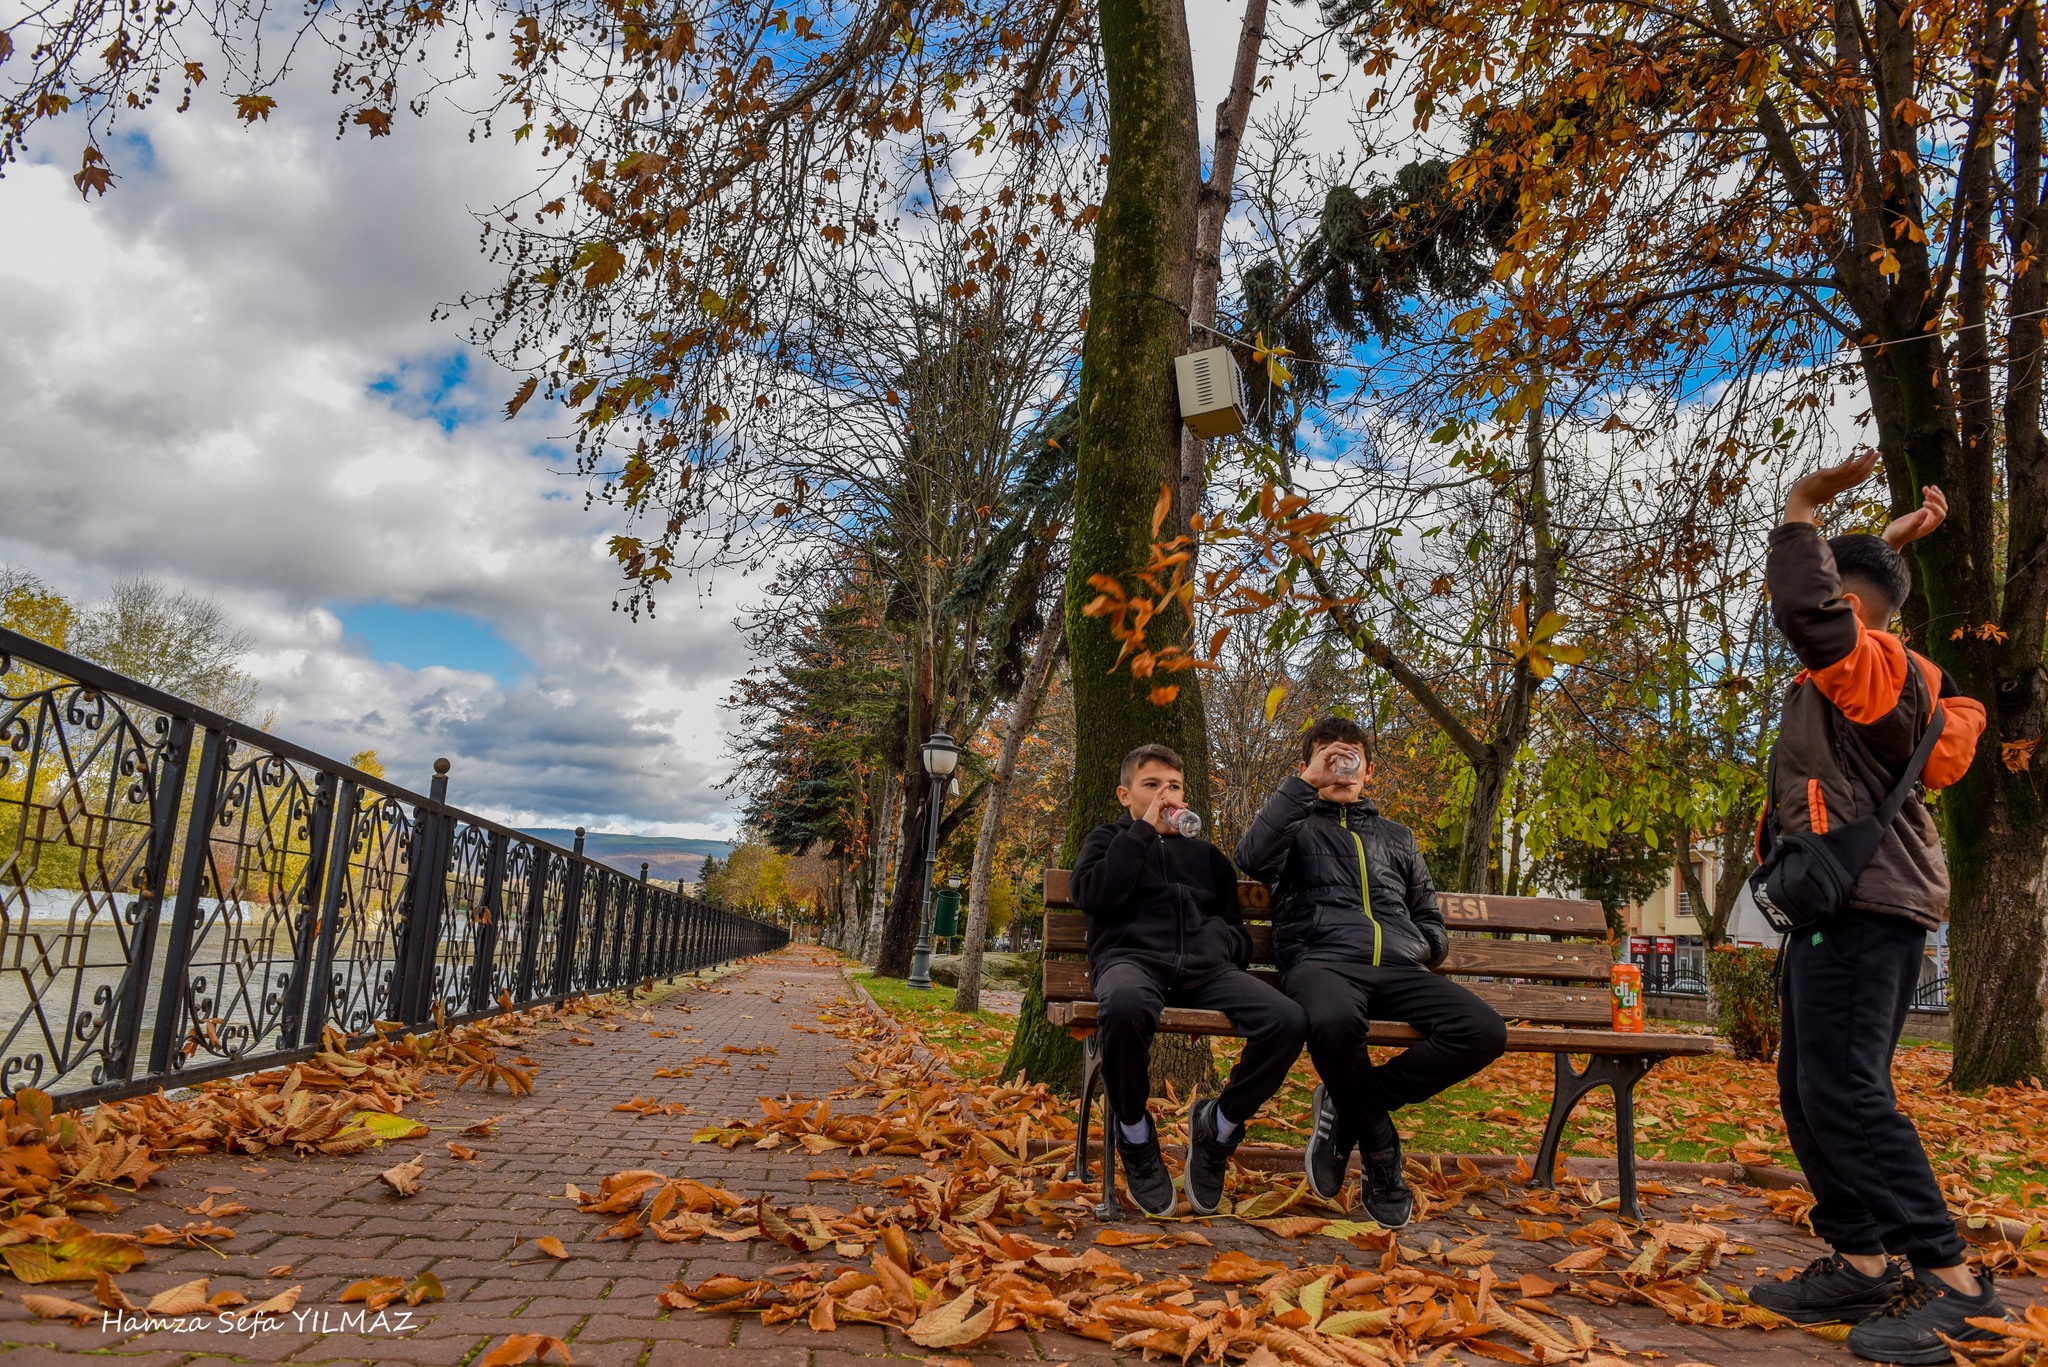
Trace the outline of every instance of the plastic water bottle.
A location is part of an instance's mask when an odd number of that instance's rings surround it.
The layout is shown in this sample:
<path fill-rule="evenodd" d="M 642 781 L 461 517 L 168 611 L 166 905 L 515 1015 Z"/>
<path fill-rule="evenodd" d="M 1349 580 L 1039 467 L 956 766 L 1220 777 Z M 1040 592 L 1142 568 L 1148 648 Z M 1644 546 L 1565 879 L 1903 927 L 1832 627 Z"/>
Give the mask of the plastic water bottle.
<path fill-rule="evenodd" d="M 1201 834 L 1203 827 L 1202 818 L 1191 809 L 1183 807 L 1174 810 L 1168 818 L 1170 824 L 1182 837 L 1195 838 Z"/>

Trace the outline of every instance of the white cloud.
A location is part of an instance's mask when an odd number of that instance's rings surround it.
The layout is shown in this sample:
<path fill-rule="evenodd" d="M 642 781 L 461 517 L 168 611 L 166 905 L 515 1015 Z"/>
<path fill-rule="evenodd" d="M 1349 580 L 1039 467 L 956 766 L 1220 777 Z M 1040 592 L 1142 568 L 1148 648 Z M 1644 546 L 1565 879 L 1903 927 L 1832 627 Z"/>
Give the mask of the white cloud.
<path fill-rule="evenodd" d="M 217 597 L 258 642 L 252 661 L 281 734 L 341 756 L 374 745 L 398 781 L 424 787 L 434 756 L 451 757 L 456 801 L 511 819 L 686 834 L 729 830 L 720 699 L 747 663 L 729 597 L 704 602 L 678 585 L 651 622 L 610 610 L 615 575 L 602 546 L 614 520 L 584 507 L 585 485 L 548 446 L 539 420 L 499 421 L 512 382 L 474 353 L 460 374 L 461 320 L 432 322 L 431 307 L 495 280 L 470 213 L 513 192 L 531 170 L 505 141 L 472 144 L 453 110 L 401 122 L 393 139 L 335 141 L 316 89 L 260 127 L 243 128 L 213 103 L 127 122 L 149 144 L 114 153 L 123 181 L 108 199 L 84 205 L 56 165 L 15 166 L 0 191 L 0 560 L 29 567 L 80 599 L 135 571 Z M 486 623 L 534 667 L 525 678 L 382 663 L 344 633 L 335 608 L 373 601 L 458 612 Z"/>

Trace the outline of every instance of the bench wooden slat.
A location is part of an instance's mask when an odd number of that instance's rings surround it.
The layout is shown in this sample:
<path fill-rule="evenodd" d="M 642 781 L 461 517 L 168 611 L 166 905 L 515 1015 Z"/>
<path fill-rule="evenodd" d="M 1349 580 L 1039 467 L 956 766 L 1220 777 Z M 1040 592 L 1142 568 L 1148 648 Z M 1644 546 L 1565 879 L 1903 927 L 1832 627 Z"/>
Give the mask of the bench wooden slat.
<path fill-rule="evenodd" d="M 1509 1026 L 1507 1046 L 1509 1052 L 1702 1055 L 1719 1051 L 1719 1042 L 1712 1036 L 1670 1033 L 1620 1033 L 1607 1029 L 1581 1029 L 1535 1026 Z M 1168 1008 L 1162 1012 L 1160 1028 L 1163 1032 L 1227 1036 L 1234 1034 L 1223 1013 L 1184 1008 Z M 1098 1021 L 1098 1006 L 1092 1000 L 1048 1004 L 1048 1017 L 1054 1024 L 1071 1029 L 1092 1029 Z M 1390 1022 L 1372 1022 L 1367 1042 L 1376 1046 L 1418 1043 L 1422 1037 L 1412 1026 Z"/>
<path fill-rule="evenodd" d="M 1473 983 L 1465 985 L 1506 1019 L 1553 1025 L 1600 1026 L 1611 1021 L 1611 1008 L 1607 991 L 1506 983 Z M 1048 1004 L 1094 1000 L 1087 965 L 1079 960 L 1047 960 L 1044 965 L 1043 988 Z M 1251 975 L 1278 987 L 1278 973 L 1270 968 L 1254 968 Z"/>
<path fill-rule="evenodd" d="M 1608 933 L 1604 912 L 1598 902 L 1582 899 L 1481 896 L 1457 893 L 1438 893 L 1438 904 L 1449 927 L 1465 930 L 1603 937 Z M 1049 912 L 1078 910 L 1072 902 L 1068 870 L 1046 869 L 1044 877 L 1045 905 Z M 1262 883 L 1239 881 L 1240 908 L 1248 919 L 1264 919 L 1271 906 L 1271 892 Z"/>
<path fill-rule="evenodd" d="M 1437 971 L 1448 974 L 1538 979 L 1568 982 L 1607 982 L 1612 959 L 1605 945 L 1563 943 L 1546 940 L 1503 940 L 1468 934 L 1453 934 L 1450 954 Z M 1047 912 L 1044 928 L 1047 953 L 1086 953 L 1085 918 L 1080 912 Z M 1250 922 L 1245 926 L 1251 937 L 1253 964 L 1272 964 L 1272 928 L 1269 922 Z"/>

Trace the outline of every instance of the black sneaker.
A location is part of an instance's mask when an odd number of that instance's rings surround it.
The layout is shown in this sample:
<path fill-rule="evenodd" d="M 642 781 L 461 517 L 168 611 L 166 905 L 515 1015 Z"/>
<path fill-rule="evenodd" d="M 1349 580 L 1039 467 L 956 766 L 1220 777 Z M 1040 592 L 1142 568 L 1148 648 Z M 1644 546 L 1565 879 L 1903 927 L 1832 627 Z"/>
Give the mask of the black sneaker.
<path fill-rule="evenodd" d="M 1355 1139 L 1345 1134 L 1335 1104 L 1326 1087 L 1319 1086 L 1314 1089 L 1312 1104 L 1312 1127 L 1305 1146 L 1304 1168 L 1310 1190 L 1321 1199 L 1334 1202 L 1340 1200 Z"/>
<path fill-rule="evenodd" d="M 1172 1215 L 1176 1205 L 1175 1186 L 1162 1158 L 1157 1127 L 1147 1116 L 1147 1137 L 1135 1143 L 1125 1140 L 1120 1127 L 1116 1142 L 1127 1190 L 1141 1211 L 1148 1216 L 1163 1217 Z"/>
<path fill-rule="evenodd" d="M 1884 1310 L 1899 1289 L 1901 1277 L 1896 1267 L 1888 1263 L 1883 1276 L 1865 1276 L 1837 1253 L 1816 1258 L 1790 1281 L 1753 1287 L 1748 1294 L 1754 1303 L 1801 1324 L 1842 1322 L 1857 1323 Z"/>
<path fill-rule="evenodd" d="M 1194 1215 L 1208 1216 L 1216 1213 L 1223 1194 L 1229 1159 L 1246 1133 L 1242 1126 L 1235 1127 L 1235 1138 L 1227 1142 L 1215 1137 L 1220 1103 L 1210 1098 L 1195 1103 L 1190 1116 L 1188 1156 L 1184 1184 L 1188 1201 Z"/>
<path fill-rule="evenodd" d="M 1952 1361 L 1952 1351 L 1942 1336 L 1961 1341 L 1996 1341 L 1999 1335 L 1966 1322 L 1972 1318 L 2005 1319 L 2009 1313 L 1988 1279 L 1980 1277 L 1981 1289 L 1975 1297 L 1962 1294 L 1939 1279 L 1910 1273 L 1901 1278 L 1890 1301 L 1877 1313 L 1857 1324 L 1848 1334 L 1847 1345 L 1857 1355 L 1875 1361 L 1899 1364 L 1934 1364 Z"/>
<path fill-rule="evenodd" d="M 1366 1153 L 1363 1162 L 1365 1207 L 1372 1218 L 1384 1228 L 1397 1229 L 1409 1224 L 1414 1212 L 1414 1198 L 1405 1180 L 1402 1153 L 1397 1134 L 1390 1148 Z"/>

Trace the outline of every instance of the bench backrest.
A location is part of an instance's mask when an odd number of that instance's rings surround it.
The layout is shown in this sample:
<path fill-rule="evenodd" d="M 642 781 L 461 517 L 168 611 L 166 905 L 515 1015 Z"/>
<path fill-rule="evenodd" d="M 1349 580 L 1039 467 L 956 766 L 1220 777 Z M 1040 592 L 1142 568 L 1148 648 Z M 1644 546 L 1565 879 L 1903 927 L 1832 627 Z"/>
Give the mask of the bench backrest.
<path fill-rule="evenodd" d="M 1510 1021 L 1583 1027 L 1610 1025 L 1609 971 L 1614 959 L 1602 906 L 1591 900 L 1439 893 L 1437 902 L 1452 933 L 1450 953 L 1436 971 L 1470 981 L 1466 984 Z M 1092 1000 L 1086 961 L 1085 917 L 1072 901 L 1067 870 L 1047 869 L 1044 878 L 1045 907 L 1044 990 L 1048 1002 Z M 1270 890 L 1255 881 L 1239 883 L 1240 911 L 1251 938 L 1253 974 L 1274 982 Z"/>

